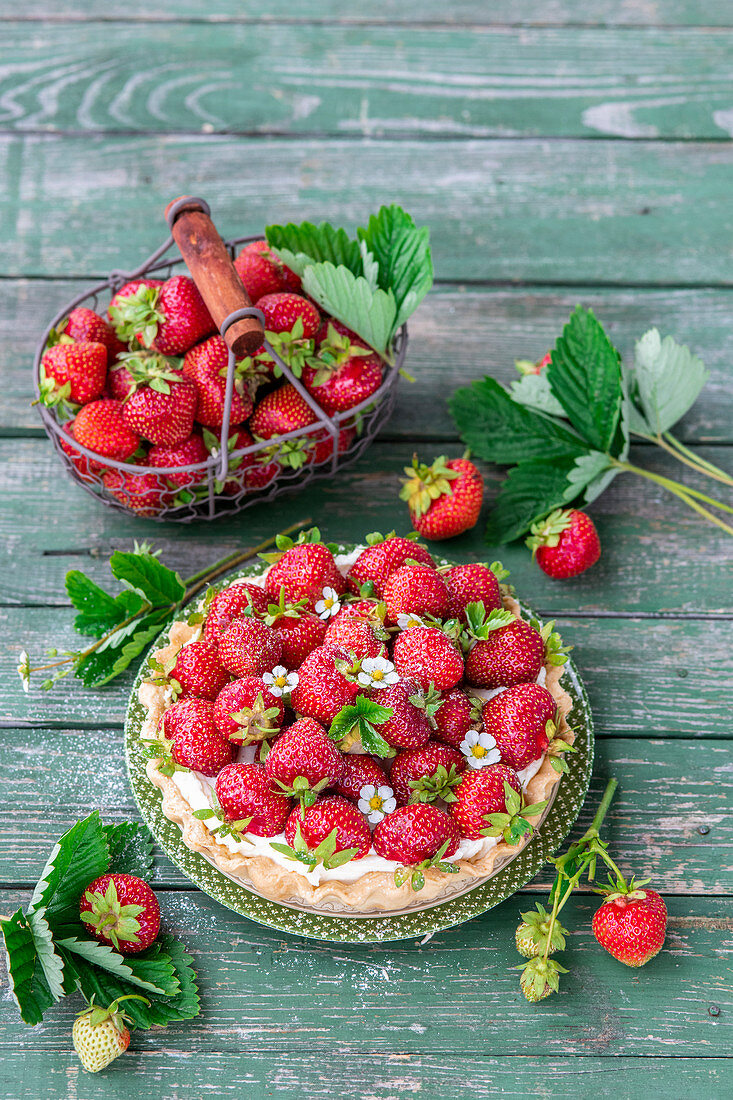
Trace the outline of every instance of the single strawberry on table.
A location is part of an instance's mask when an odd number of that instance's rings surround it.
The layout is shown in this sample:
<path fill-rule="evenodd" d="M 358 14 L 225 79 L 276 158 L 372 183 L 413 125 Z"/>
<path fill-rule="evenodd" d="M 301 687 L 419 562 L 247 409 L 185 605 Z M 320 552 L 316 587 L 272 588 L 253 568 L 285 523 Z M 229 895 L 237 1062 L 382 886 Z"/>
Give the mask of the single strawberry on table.
<path fill-rule="evenodd" d="M 525 540 L 540 568 L 549 576 L 556 579 L 571 578 L 584 572 L 599 560 L 601 553 L 601 545 L 595 525 L 587 514 L 576 509 L 556 509 L 543 520 L 534 523 L 530 529 L 530 537 Z"/>
<path fill-rule="evenodd" d="M 231 823 L 249 819 L 246 830 L 258 836 L 274 836 L 282 831 L 291 809 L 291 800 L 275 787 L 262 764 L 230 763 L 218 773 L 215 788 L 217 798 L 224 814 L 224 822 Z"/>
<path fill-rule="evenodd" d="M 635 886 L 633 879 L 628 884 L 621 878 L 609 889 L 603 902 L 594 915 L 592 923 L 593 934 L 600 945 L 615 958 L 628 966 L 636 968 L 644 965 L 660 951 L 666 936 L 667 910 L 663 898 L 655 891 L 645 886 Z"/>
<path fill-rule="evenodd" d="M 47 406 L 68 403 L 83 405 L 100 397 L 104 390 L 107 374 L 107 350 L 104 344 L 97 342 L 64 342 L 56 343 L 45 351 L 41 363 L 40 402 Z"/>
<path fill-rule="evenodd" d="M 411 467 L 405 467 L 405 472 L 408 476 L 400 492 L 400 499 L 407 501 L 412 523 L 419 534 L 425 538 L 436 540 L 452 538 L 474 527 L 479 517 L 483 496 L 483 479 L 476 466 L 466 458 L 450 459 L 440 456 L 431 465 L 421 464 L 415 456 Z"/>
<path fill-rule="evenodd" d="M 157 938 L 160 928 L 160 908 L 156 897 L 149 885 L 143 880 L 133 875 L 114 873 L 103 875 L 90 883 L 84 891 L 79 903 L 80 919 L 97 940 L 110 945 L 125 955 L 135 954 L 146 950 Z"/>
<path fill-rule="evenodd" d="M 139 285 L 128 294 L 118 293 L 110 304 L 108 312 L 118 337 L 126 343 L 136 338 L 144 346 L 167 356 L 181 355 L 216 328 L 193 280 L 187 276 L 175 275 L 159 285 Z"/>
<path fill-rule="evenodd" d="M 274 696 L 261 679 L 254 677 L 242 677 L 224 685 L 214 699 L 213 717 L 216 727 L 223 736 L 237 743 L 250 744 L 272 737 L 278 733 L 284 719 L 284 707 L 281 696 Z"/>
<path fill-rule="evenodd" d="M 126 1000 L 135 999 L 143 1001 L 147 1005 L 151 1004 L 144 996 L 133 994 L 119 996 L 106 1007 L 96 1004 L 93 994 L 89 1003 L 77 1014 L 72 1030 L 72 1041 L 76 1052 L 85 1070 L 94 1073 L 101 1071 L 128 1049 L 131 1036 L 127 1024 L 133 1021 L 119 1006 Z"/>

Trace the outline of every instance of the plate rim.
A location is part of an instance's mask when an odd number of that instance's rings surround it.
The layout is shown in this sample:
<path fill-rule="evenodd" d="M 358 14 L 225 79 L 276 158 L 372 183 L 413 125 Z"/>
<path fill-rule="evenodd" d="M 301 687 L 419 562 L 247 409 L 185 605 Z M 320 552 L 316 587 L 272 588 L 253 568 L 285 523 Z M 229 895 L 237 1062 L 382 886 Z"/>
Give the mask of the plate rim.
<path fill-rule="evenodd" d="M 419 938 L 450 928 L 482 915 L 509 898 L 529 882 L 568 835 L 583 806 L 592 776 L 595 744 L 592 712 L 585 685 L 571 657 L 564 666 L 567 680 L 563 685 L 573 700 L 573 726 L 579 739 L 579 752 L 573 754 L 573 771 L 564 774 L 554 790 L 552 801 L 541 828 L 514 858 L 492 875 L 462 893 L 409 913 L 349 916 L 301 910 L 267 898 L 232 880 L 201 853 L 192 851 L 184 844 L 181 829 L 162 814 L 162 793 L 148 778 L 139 744 L 142 707 L 137 696 L 151 653 L 163 643 L 173 622 L 183 619 L 192 605 L 186 605 L 144 653 L 130 693 L 124 724 L 124 747 L 128 779 L 138 811 L 165 854 L 192 884 L 231 910 L 271 929 L 320 941 L 351 943 L 377 943 Z M 222 587 L 262 571 L 262 565 L 256 561 L 229 572 L 216 583 Z M 350 553 L 360 544 L 338 543 L 336 553 Z M 523 616 L 536 617 L 532 607 L 519 600 Z M 433 554 L 439 565 L 453 565 L 451 560 Z M 518 872 L 521 882 L 512 883 Z M 192 604 L 201 603 L 201 595 Z"/>

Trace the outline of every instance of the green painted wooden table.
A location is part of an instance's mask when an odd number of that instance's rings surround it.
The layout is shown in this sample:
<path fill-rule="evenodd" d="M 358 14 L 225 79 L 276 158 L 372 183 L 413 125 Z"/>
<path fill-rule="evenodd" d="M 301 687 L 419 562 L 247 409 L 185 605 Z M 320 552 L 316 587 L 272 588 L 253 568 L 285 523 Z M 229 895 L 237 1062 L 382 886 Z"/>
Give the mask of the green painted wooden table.
<path fill-rule="evenodd" d="M 0 364 L 0 615 L 4 639 L 0 685 L 4 811 L 0 818 L 0 912 L 24 903 L 53 837 L 94 806 L 110 821 L 135 815 L 120 748 L 127 684 L 91 695 L 74 686 L 23 696 L 14 673 L 18 650 L 72 639 L 62 577 L 73 566 L 104 578 L 108 554 L 140 537 L 154 538 L 166 561 L 188 573 L 305 515 L 314 515 L 327 537 L 357 539 L 366 531 L 406 525 L 395 495 L 401 468 L 412 454 L 460 453 L 444 399 L 455 386 L 487 371 L 507 382 L 515 356 L 540 356 L 577 300 L 593 306 L 624 353 L 651 323 L 689 343 L 711 368 L 711 381 L 679 433 L 692 448 L 732 468 L 733 252 L 733 11 L 728 0 L 495 0 L 382 0 L 369 6 L 324 0 L 273 0 L 263 7 L 239 0 L 26 0 L 0 4 L 3 62 L 0 68 Z M 203 995 L 203 1016 L 192 1024 L 135 1036 L 134 1050 L 100 1079 L 86 1076 L 68 1047 L 73 1006 L 57 1008 L 34 1033 L 23 1027 L 3 987 L 0 1086 L 6 1100 L 148 1096 L 169 1100 L 224 1096 L 295 1097 L 636 1096 L 643 1090 L 692 1099 L 731 1095 L 733 877 L 730 736 L 730 543 L 653 486 L 620 479 L 592 508 L 605 548 L 600 565 L 574 583 L 552 583 L 534 568 L 521 545 L 502 554 L 523 597 L 560 624 L 590 689 L 598 735 L 596 775 L 580 825 L 587 822 L 609 773 L 621 781 L 607 830 L 623 867 L 649 873 L 666 896 L 671 918 L 665 951 L 646 969 L 632 973 L 601 953 L 588 931 L 594 898 L 581 895 L 571 907 L 570 973 L 557 997 L 529 1007 L 518 990 L 512 936 L 519 910 L 548 888 L 543 874 L 515 901 L 425 944 L 353 947 L 309 943 L 250 924 L 196 892 L 161 855 L 155 878 L 166 922 L 194 953 Z M 431 227 L 438 283 L 413 323 L 409 365 L 418 382 L 402 386 L 395 417 L 368 454 L 337 481 L 216 525 L 191 529 L 134 521 L 104 510 L 64 478 L 29 404 L 31 353 L 42 322 L 80 287 L 114 267 L 133 267 L 160 241 L 164 201 L 184 191 L 206 195 L 225 235 L 259 231 L 265 222 L 313 217 L 354 224 L 383 200 L 398 200 Z M 486 556 L 479 529 L 449 547 L 460 560 Z M 665 457 L 640 446 L 636 456 L 662 472 L 674 472 Z M 501 474 L 486 470 L 490 498 Z"/>

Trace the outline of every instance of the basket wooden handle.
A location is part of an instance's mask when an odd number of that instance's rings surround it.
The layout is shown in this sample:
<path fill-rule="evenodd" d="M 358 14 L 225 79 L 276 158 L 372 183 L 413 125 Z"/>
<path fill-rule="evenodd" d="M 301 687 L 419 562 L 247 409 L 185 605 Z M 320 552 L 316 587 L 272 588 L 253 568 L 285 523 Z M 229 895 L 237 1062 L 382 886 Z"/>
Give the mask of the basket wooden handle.
<path fill-rule="evenodd" d="M 251 307 L 252 303 L 236 270 L 224 243 L 208 213 L 201 208 L 197 200 L 191 199 L 191 207 L 185 206 L 179 210 L 171 227 L 171 233 L 198 289 L 217 327 L 220 328 L 224 319 L 236 310 Z M 257 351 L 264 339 L 264 329 L 257 317 L 244 317 L 230 326 L 223 338 L 238 359 Z M 168 204 L 165 211 L 166 218 L 171 207 L 181 199 L 175 199 Z"/>

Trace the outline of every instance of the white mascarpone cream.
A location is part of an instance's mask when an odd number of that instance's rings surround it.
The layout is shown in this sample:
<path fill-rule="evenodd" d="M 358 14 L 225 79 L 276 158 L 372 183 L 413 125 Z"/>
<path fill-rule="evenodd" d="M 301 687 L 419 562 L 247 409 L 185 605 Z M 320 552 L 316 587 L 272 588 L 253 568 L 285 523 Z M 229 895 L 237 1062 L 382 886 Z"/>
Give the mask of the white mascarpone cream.
<path fill-rule="evenodd" d="M 247 840 L 237 840 L 230 836 L 219 836 L 207 822 L 202 822 L 217 842 L 233 853 L 265 856 L 282 867 L 301 875 L 314 887 L 328 881 L 354 882 L 365 874 L 372 871 L 392 873 L 402 864 L 385 859 L 374 852 L 329 871 L 321 865 L 311 868 L 295 859 L 291 859 L 271 847 L 272 843 L 286 843 L 284 832 L 270 837 L 262 837 L 247 833 Z M 214 805 L 214 780 L 197 772 L 182 772 L 176 771 L 171 778 L 180 793 L 193 811 L 210 808 Z M 444 861 L 451 862 L 483 856 L 499 843 L 499 837 L 486 837 L 476 840 L 462 839 L 454 855 Z M 540 768 L 544 759 L 544 754 L 517 774 L 523 791 Z M 358 548 L 352 552 L 334 555 L 340 572 L 345 575 L 363 548 Z M 470 693 L 487 700 L 504 691 L 505 687 L 490 690 L 477 688 L 468 689 Z M 254 758 L 254 747 L 244 747 L 238 754 L 238 761 L 249 762 Z M 240 579 L 252 583 L 261 583 L 265 575 L 265 571 Z M 537 678 L 537 684 L 544 685 L 547 671 L 543 668 Z M 200 630 L 191 640 L 197 640 Z"/>

